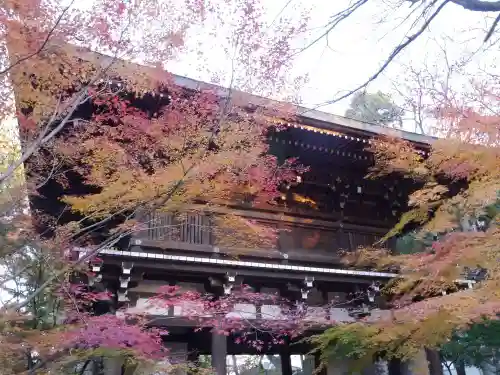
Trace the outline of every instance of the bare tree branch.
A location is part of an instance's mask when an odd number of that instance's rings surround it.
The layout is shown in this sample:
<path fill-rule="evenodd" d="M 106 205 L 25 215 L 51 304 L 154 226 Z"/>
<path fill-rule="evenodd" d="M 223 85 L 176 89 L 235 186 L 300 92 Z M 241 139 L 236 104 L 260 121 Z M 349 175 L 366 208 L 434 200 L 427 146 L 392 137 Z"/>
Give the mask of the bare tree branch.
<path fill-rule="evenodd" d="M 500 1 L 468 0 L 445 0 L 436 7 L 440 0 L 406 0 L 411 3 L 408 15 L 400 22 L 396 28 L 400 26 L 406 21 L 418 10 L 418 15 L 409 28 L 409 31 L 418 26 L 416 24 L 423 20 L 423 24 L 416 32 L 405 38 L 405 40 L 395 47 L 386 60 L 378 70 L 363 83 L 351 90 L 331 100 L 316 105 L 312 110 L 320 108 L 324 106 L 336 103 L 367 87 L 370 83 L 378 78 L 401 52 L 420 36 L 424 31 L 428 29 L 431 23 L 444 7 L 449 2 L 462 7 L 467 10 L 477 12 L 500 12 Z M 363 0 L 357 0 L 348 7 L 332 16 L 331 20 L 326 26 L 326 30 L 319 36 L 292 55 L 292 57 L 310 48 L 323 38 L 327 38 L 327 46 L 329 33 L 342 21 L 349 17 L 367 1 Z M 484 39 L 484 42 L 489 41 L 500 22 L 500 15 L 498 15 Z M 418 4 L 417 8 L 412 6 Z M 308 110 L 302 113 L 306 113 L 310 110 Z M 433 7 L 436 10 L 432 11 Z"/>
<path fill-rule="evenodd" d="M 421 19 L 425 19 L 425 16 L 431 11 L 432 7 L 436 4 L 437 0 L 433 0 L 433 1 L 429 3 L 423 2 L 417 6 L 413 7 L 414 3 L 410 5 L 413 9 L 393 28 L 386 33 L 378 40 L 379 42 L 386 37 L 389 33 L 394 32 L 399 28 L 407 21 L 416 13 L 420 13 L 415 19 L 410 26 L 409 30 L 413 29 Z"/>
<path fill-rule="evenodd" d="M 11 308 L 17 311 L 29 304 L 31 300 L 37 297 L 41 293 L 55 280 L 78 265 L 90 259 L 96 255 L 102 250 L 106 248 L 111 247 L 118 243 L 123 238 L 133 233 L 133 230 L 129 230 L 118 233 L 102 242 L 97 248 L 89 252 L 79 259 L 56 273 L 54 273 L 41 285 L 23 301 L 12 307 Z M 166 203 L 182 186 L 186 177 L 194 167 L 196 163 L 194 163 L 187 169 L 186 169 L 181 179 L 177 181 L 170 191 L 165 196 L 165 197 L 155 204 L 153 208 L 157 208 Z M 136 212 L 135 211 L 126 217 L 128 218 L 134 216 Z"/>
<path fill-rule="evenodd" d="M 45 47 L 48 43 L 50 38 L 66 13 L 72 6 L 75 0 L 71 0 L 70 4 L 66 7 L 63 10 L 52 27 L 49 31 L 42 44 L 37 50 L 19 59 L 4 69 L 0 71 L 0 76 L 6 73 L 21 63 L 37 55 L 42 52 Z"/>
<path fill-rule="evenodd" d="M 487 42 L 492 36 L 497 26 L 500 21 L 500 12 L 499 14 L 494 21 L 491 27 L 486 35 L 484 39 L 484 42 Z"/>
<path fill-rule="evenodd" d="M 395 58 L 407 47 L 413 42 L 427 29 L 430 24 L 434 19 L 449 2 L 451 0 L 444 0 L 439 6 L 425 22 L 418 31 L 408 37 L 404 42 L 400 44 L 394 49 L 386 60 L 378 70 L 363 83 L 351 90 L 346 93 L 331 100 L 318 104 L 314 108 L 306 110 L 300 114 L 306 113 L 312 110 L 315 110 L 324 106 L 336 103 L 367 87 L 367 86 L 381 75 L 388 67 Z"/>
<path fill-rule="evenodd" d="M 455 4 L 462 6 L 465 9 L 470 11 L 487 12 L 495 12 L 500 11 L 500 1 L 496 1 L 492 2 L 490 1 L 474 0 L 450 0 Z"/>
<path fill-rule="evenodd" d="M 2 183 L 12 176 L 16 169 L 23 165 L 36 150 L 41 146 L 57 135 L 66 125 L 71 122 L 71 117 L 79 106 L 87 101 L 90 97 L 88 93 L 89 88 L 93 85 L 110 70 L 114 63 L 118 60 L 119 48 L 120 42 L 122 41 L 126 31 L 130 27 L 131 14 L 129 14 L 128 23 L 122 30 L 119 37 L 116 50 L 109 62 L 109 63 L 90 79 L 88 83 L 79 90 L 72 98 L 63 112 L 59 113 L 58 112 L 59 101 L 48 123 L 35 142 L 32 143 L 23 153 L 19 159 L 8 167 L 5 173 L 0 174 L 0 184 Z M 60 124 L 47 135 L 46 134 L 51 124 L 65 114 Z"/>
<path fill-rule="evenodd" d="M 288 0 L 287 2 L 281 9 L 274 18 L 269 27 L 273 26 L 274 24 L 278 19 L 281 15 L 292 2 L 294 0 Z"/>
<path fill-rule="evenodd" d="M 4 182 L 12 176 L 14 172 L 30 158 L 36 151 L 40 147 L 63 129 L 69 121 L 74 112 L 79 105 L 82 104 L 87 96 L 87 88 L 89 85 L 81 90 L 78 95 L 76 95 L 64 111 L 58 114 L 58 104 L 54 111 L 52 117 L 47 124 L 44 131 L 42 131 L 36 140 L 29 145 L 20 158 L 13 163 L 7 168 L 6 172 L 0 175 L 0 183 Z M 65 113 L 67 115 L 61 120 L 60 124 L 47 135 L 46 132 L 57 118 Z"/>
<path fill-rule="evenodd" d="M 290 58 L 292 58 L 308 49 L 314 45 L 323 38 L 328 36 L 329 33 L 341 22 L 353 14 L 355 11 L 368 2 L 368 0 L 357 0 L 356 2 L 347 8 L 337 13 L 331 17 L 333 19 L 326 25 L 327 29 L 319 36 L 316 38 L 306 46 L 302 48 L 298 51 L 291 55 Z"/>
<path fill-rule="evenodd" d="M 13 280 L 17 278 L 21 275 L 27 270 L 33 266 L 31 264 L 27 264 L 27 265 L 23 267 L 19 270 L 17 271 L 13 274 L 9 276 L 8 276 L 1 281 L 0 282 L 0 288 L 1 288 L 9 281 Z"/>

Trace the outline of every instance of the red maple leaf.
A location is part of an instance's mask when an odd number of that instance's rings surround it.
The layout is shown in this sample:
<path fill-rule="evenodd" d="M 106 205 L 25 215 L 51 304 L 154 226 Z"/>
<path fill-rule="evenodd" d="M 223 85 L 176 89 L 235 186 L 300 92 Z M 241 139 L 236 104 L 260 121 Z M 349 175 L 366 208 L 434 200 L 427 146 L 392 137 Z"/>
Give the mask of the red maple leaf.
<path fill-rule="evenodd" d="M 123 2 L 119 2 L 118 5 L 117 12 L 119 15 L 123 14 L 126 9 L 126 4 Z"/>

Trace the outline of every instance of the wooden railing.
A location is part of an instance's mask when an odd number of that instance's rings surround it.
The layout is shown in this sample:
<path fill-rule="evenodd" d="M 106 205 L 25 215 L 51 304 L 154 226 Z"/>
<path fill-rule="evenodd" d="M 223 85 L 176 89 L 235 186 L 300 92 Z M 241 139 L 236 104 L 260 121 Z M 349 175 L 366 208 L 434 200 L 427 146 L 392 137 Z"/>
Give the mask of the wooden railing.
<path fill-rule="evenodd" d="M 318 255 L 323 251 L 332 254 L 332 250 L 354 250 L 361 246 L 369 246 L 381 238 L 381 234 L 360 229 L 336 227 L 332 222 L 331 226 L 319 225 L 313 223 L 279 222 L 280 233 L 275 248 L 285 252 L 295 251 L 301 253 L 310 250 L 316 251 Z M 172 214 L 161 212 L 154 212 L 147 215 L 144 219 L 148 226 L 147 230 L 141 232 L 135 237 L 160 245 L 161 242 L 176 243 L 182 244 L 182 248 L 189 248 L 189 244 L 211 246 L 217 243 L 212 225 L 212 221 L 209 216 L 197 213 L 189 214 L 179 218 Z"/>
<path fill-rule="evenodd" d="M 154 241 L 165 241 L 182 242 L 194 244 L 205 244 L 209 245 L 213 244 L 213 234 L 211 228 L 210 217 L 199 214 L 189 214 L 181 218 L 177 218 L 174 214 L 159 212 L 152 212 L 147 215 L 144 220 L 148 225 L 148 229 L 140 233 L 138 237 Z"/>

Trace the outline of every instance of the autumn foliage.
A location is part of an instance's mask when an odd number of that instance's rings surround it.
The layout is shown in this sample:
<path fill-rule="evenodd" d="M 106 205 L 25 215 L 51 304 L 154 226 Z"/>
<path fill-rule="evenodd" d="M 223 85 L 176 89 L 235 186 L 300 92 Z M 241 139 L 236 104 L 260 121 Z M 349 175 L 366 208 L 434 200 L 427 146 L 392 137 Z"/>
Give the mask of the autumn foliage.
<path fill-rule="evenodd" d="M 382 175 L 398 174 L 414 180 L 418 187 L 409 198 L 410 210 L 401 217 L 400 221 L 386 237 L 406 237 L 406 248 L 399 253 L 385 249 L 381 243 L 348 255 L 345 260 L 348 264 L 397 271 L 400 275 L 381 290 L 391 305 L 391 318 L 372 324 L 359 323 L 330 329 L 312 340 L 322 349 L 325 360 L 330 356 L 342 357 L 346 350 L 352 359 L 370 361 L 375 355 L 390 358 L 411 359 L 424 347 L 438 349 L 453 337 L 486 319 L 496 320 L 500 311 L 500 270 L 498 264 L 500 237 L 499 205 L 500 193 L 500 151 L 498 140 L 500 119 L 490 114 L 491 107 L 471 108 L 458 108 L 441 110 L 443 138 L 435 140 L 426 151 L 400 139 L 381 139 L 370 146 L 377 159 L 369 178 Z"/>
<path fill-rule="evenodd" d="M 94 305 L 107 296 L 70 284 L 77 273 L 87 274 L 87 262 L 102 248 L 113 246 L 148 225 L 160 225 L 143 221 L 153 211 L 175 212 L 181 222 L 188 213 L 216 214 L 214 219 L 226 229 L 216 235 L 222 245 L 251 246 L 274 241 L 274 231 L 254 221 L 224 214 L 224 207 L 235 204 L 251 205 L 273 199 L 281 185 L 293 183 L 304 169 L 293 160 L 279 161 L 268 153 L 266 117 L 279 115 L 283 110 L 267 105 L 251 106 L 239 90 L 270 95 L 287 89 L 293 38 L 305 28 L 305 21 L 293 22 L 283 17 L 272 22 L 263 19 L 263 5 L 253 0 L 212 2 L 209 6 L 202 1 L 95 1 L 91 8 L 77 2 L 7 0 L 0 7 L 0 77 L 2 81 L 0 93 L 1 144 L 6 151 L 0 170 L 2 221 L 2 288 L 11 293 L 3 305 L 0 336 L 0 360 L 6 374 L 74 364 L 95 353 L 95 349 L 128 352 L 132 358 L 153 359 L 163 350 L 157 333 L 147 330 L 143 323 L 130 323 L 113 316 L 93 316 Z M 229 31 L 230 38 L 222 40 L 222 51 L 233 58 L 232 71 L 216 71 L 215 78 L 233 77 L 230 88 L 224 91 L 215 85 L 202 88 L 186 87 L 164 68 L 182 52 L 196 53 L 196 46 L 185 44 L 189 30 L 203 25 L 216 26 Z M 84 246 L 92 251 L 80 260 L 71 259 L 72 249 Z M 76 348 L 83 354 L 74 356 Z"/>
<path fill-rule="evenodd" d="M 220 1 L 209 5 L 202 1 L 95 1 L 93 7 L 77 7 L 75 2 L 5 0 L 0 6 L 0 79 L 1 148 L 8 150 L 0 165 L 2 288 L 10 293 L 0 315 L 0 364 L 7 374 L 85 366 L 91 358 L 121 356 L 137 365 L 137 360 L 152 366 L 166 353 L 160 338 L 166 333 L 151 328 L 146 315 L 129 312 L 125 317 L 97 313 L 97 306 L 115 298 L 104 291 L 91 290 L 76 281 L 81 275 L 92 276 L 87 267 L 101 249 L 121 244 L 136 232 L 161 224 L 145 220 L 157 211 L 173 212 L 181 223 L 189 213 L 212 215 L 218 244 L 233 249 L 236 256 L 240 248 L 267 247 L 275 242 L 276 232 L 261 223 L 226 212 L 230 206 L 248 207 L 275 199 L 283 185 L 292 185 L 306 168 L 296 160 L 280 160 L 269 154 L 268 132 L 281 130 L 270 126 L 269 118 L 292 116 L 288 108 L 277 108 L 272 102 L 248 103 L 248 97 L 237 89 L 268 95 L 286 92 L 293 53 L 292 39 L 305 30 L 304 16 L 298 24 L 285 18 L 263 22 L 263 5 L 255 0 Z M 373 322 L 363 321 L 335 326 L 312 338 L 326 363 L 332 355 L 372 361 L 374 356 L 409 359 L 424 347 L 436 348 L 459 330 L 485 318 L 495 319 L 499 310 L 500 270 L 498 265 L 500 164 L 498 116 L 487 115 L 483 109 L 447 108 L 439 111 L 445 137 L 424 150 L 399 139 L 382 139 L 371 144 L 376 163 L 368 178 L 397 174 L 416 181 L 418 188 L 409 198 L 410 209 L 385 239 L 411 234 L 420 252 L 392 253 L 379 244 L 350 255 L 348 263 L 400 272 L 382 291 L 390 304 L 392 317 Z M 182 293 L 169 287 L 162 289 L 150 302 L 163 307 L 177 305 L 196 307 L 186 315 L 201 329 L 213 329 L 262 351 L 266 342 L 279 345 L 287 338 L 298 337 L 313 325 L 306 317 L 307 307 L 243 288 L 217 300 L 205 295 Z M 222 51 L 233 63 L 229 89 L 209 85 L 194 88 L 164 69 L 185 48 L 190 28 L 214 23 L 233 30 Z M 240 303 L 263 303 L 268 300 L 280 307 L 281 319 L 254 321 L 226 316 Z M 76 247 L 91 249 L 80 258 L 71 258 Z M 338 322 L 313 320 L 324 328 Z M 470 279 L 470 283 L 456 283 L 457 279 Z"/>

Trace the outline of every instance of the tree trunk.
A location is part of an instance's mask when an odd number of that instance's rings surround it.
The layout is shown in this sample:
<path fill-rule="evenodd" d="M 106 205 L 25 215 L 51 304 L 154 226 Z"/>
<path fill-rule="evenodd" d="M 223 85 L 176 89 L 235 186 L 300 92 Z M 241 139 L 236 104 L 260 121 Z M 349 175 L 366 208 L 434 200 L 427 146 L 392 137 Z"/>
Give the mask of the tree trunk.
<path fill-rule="evenodd" d="M 457 375 L 466 375 L 465 365 L 463 361 L 456 361 L 458 362 L 454 364 L 456 369 Z"/>

